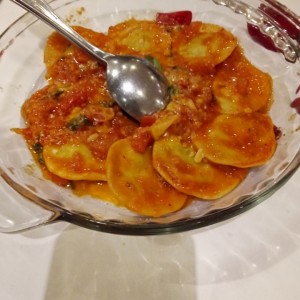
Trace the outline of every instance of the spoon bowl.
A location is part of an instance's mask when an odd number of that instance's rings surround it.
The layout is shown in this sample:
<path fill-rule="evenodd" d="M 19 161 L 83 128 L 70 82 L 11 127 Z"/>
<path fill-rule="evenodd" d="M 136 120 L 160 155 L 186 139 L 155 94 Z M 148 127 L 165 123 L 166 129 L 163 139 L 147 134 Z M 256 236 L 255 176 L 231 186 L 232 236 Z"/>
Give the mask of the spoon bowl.
<path fill-rule="evenodd" d="M 119 55 L 108 53 L 96 47 L 81 36 L 59 18 L 51 7 L 43 0 L 12 0 L 12 1 L 36 16 L 53 28 L 62 35 L 76 45 L 86 51 L 94 57 L 107 65 L 106 72 L 106 78 L 110 94 L 119 106 L 130 116 L 139 121 L 143 116 L 150 115 L 166 107 L 169 101 L 169 92 L 168 83 L 164 75 L 148 60 L 133 56 Z"/>
<path fill-rule="evenodd" d="M 157 111 L 163 109 L 167 103 L 168 95 L 167 83 L 162 75 L 152 63 L 140 58 L 131 56 L 111 56 L 106 59 L 107 65 L 107 83 L 112 96 L 122 109 L 135 119 L 140 120 L 142 116 L 153 114 Z"/>

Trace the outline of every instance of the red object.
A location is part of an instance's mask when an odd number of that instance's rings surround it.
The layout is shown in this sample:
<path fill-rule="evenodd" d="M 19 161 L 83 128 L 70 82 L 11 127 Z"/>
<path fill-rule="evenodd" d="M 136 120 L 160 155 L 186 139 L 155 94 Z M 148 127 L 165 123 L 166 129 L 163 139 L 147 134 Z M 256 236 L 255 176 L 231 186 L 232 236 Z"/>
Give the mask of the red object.
<path fill-rule="evenodd" d="M 156 22 L 161 24 L 170 25 L 187 25 L 191 24 L 192 18 L 192 12 L 190 11 L 176 11 L 178 12 L 162 13 L 157 13 L 156 18 Z"/>
<path fill-rule="evenodd" d="M 147 149 L 148 146 L 152 143 L 153 143 L 153 137 L 148 129 L 144 128 L 139 128 L 133 136 L 133 137 L 131 140 L 131 145 L 137 153 L 144 153 Z"/>
<path fill-rule="evenodd" d="M 151 115 L 146 115 L 148 116 L 144 116 L 141 118 L 140 125 L 141 127 L 145 127 L 150 126 L 155 122 L 157 118 L 156 117 Z"/>
<path fill-rule="evenodd" d="M 275 5 L 275 3 L 270 2 L 268 3 L 273 4 L 274 8 L 269 6 L 263 5 L 263 3 L 260 7 L 260 10 L 270 17 L 278 24 L 280 28 L 284 30 L 292 39 L 299 40 L 300 36 L 300 32 L 296 25 L 292 22 L 295 22 L 294 18 L 281 8 L 280 7 Z"/>
<path fill-rule="evenodd" d="M 278 51 L 271 38 L 268 36 L 262 33 L 258 27 L 254 25 L 248 23 L 247 26 L 248 31 L 251 37 L 257 42 L 263 46 L 267 49 L 277 52 Z"/>
<path fill-rule="evenodd" d="M 279 127 L 278 127 L 274 125 L 274 127 L 273 127 L 276 140 L 280 139 L 281 135 L 282 137 L 282 132 Z"/>
<path fill-rule="evenodd" d="M 286 31 L 290 37 L 298 41 L 299 43 L 300 39 L 300 33 L 299 29 L 300 25 L 300 18 L 292 14 L 285 6 L 278 2 L 274 0 L 266 0 L 270 5 L 271 6 L 266 6 L 262 5 L 261 10 L 271 17 L 272 17 L 275 22 L 280 25 L 280 27 Z"/>
<path fill-rule="evenodd" d="M 297 113 L 300 114 L 300 97 L 296 98 L 291 104 L 291 107 L 296 109 Z"/>
<path fill-rule="evenodd" d="M 269 17 L 277 24 L 279 28 L 286 32 L 291 38 L 295 40 L 299 43 L 300 41 L 300 29 L 299 31 L 300 23 L 299 19 L 294 15 L 284 6 L 275 0 L 265 0 L 269 5 L 261 4 L 259 10 L 266 14 Z M 277 51 L 277 50 L 271 38 L 261 32 L 258 27 L 250 24 L 247 24 L 249 34 L 251 35 L 253 39 L 262 45 L 266 48 L 273 51 Z"/>

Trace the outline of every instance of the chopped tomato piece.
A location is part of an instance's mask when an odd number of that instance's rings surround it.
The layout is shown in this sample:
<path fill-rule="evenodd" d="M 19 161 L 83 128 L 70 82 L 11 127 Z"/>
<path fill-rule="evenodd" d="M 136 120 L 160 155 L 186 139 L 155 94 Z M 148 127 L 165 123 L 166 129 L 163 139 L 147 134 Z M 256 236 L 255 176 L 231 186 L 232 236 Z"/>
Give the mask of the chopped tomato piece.
<path fill-rule="evenodd" d="M 131 141 L 131 145 L 134 150 L 139 153 L 144 153 L 150 144 L 153 143 L 153 138 L 149 129 L 147 128 L 141 128 L 136 131 L 136 132 L 132 137 Z"/>
<path fill-rule="evenodd" d="M 152 115 L 146 115 L 148 116 L 143 116 L 140 122 L 140 126 L 143 127 L 151 126 L 156 120 L 158 118 Z"/>

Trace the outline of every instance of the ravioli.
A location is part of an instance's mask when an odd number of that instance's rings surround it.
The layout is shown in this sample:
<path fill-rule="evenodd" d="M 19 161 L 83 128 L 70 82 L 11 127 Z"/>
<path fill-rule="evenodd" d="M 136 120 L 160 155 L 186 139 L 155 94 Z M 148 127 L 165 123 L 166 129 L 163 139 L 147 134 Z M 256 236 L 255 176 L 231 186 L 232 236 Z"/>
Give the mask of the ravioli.
<path fill-rule="evenodd" d="M 87 194 L 95 198 L 101 199 L 119 206 L 120 204 L 119 200 L 115 197 L 114 193 L 111 190 L 106 181 L 94 181 L 84 180 L 80 180 L 75 182 L 73 186 L 73 190 L 76 194 L 80 196 L 84 196 Z"/>
<path fill-rule="evenodd" d="M 158 217 L 181 209 L 185 204 L 188 196 L 179 192 L 169 185 L 154 169 L 152 163 L 152 152 L 150 147 L 143 153 L 139 153 L 134 150 L 129 139 L 127 138 L 114 143 L 110 148 L 107 159 L 107 178 L 109 186 L 114 193 L 117 199 L 126 207 L 133 211 L 146 215 Z"/>
<path fill-rule="evenodd" d="M 234 189 L 246 176 L 248 172 L 246 169 L 240 169 L 232 167 L 216 165 L 206 160 L 196 162 L 194 158 L 195 153 L 190 146 L 182 144 L 179 137 L 173 136 L 167 136 L 155 142 L 153 148 L 153 166 L 159 173 L 165 179 L 177 190 L 183 193 L 200 198 L 200 199 L 213 200 L 221 197 Z"/>
<path fill-rule="evenodd" d="M 105 66 L 96 60 L 84 51 L 80 49 L 64 38 L 59 33 L 55 32 L 48 37 L 44 52 L 44 61 L 46 68 L 46 79 L 50 81 L 59 81 L 64 83 L 71 82 L 76 82 L 85 76 L 89 76 L 92 73 L 96 74 L 104 70 Z M 94 45 L 108 52 L 112 52 L 114 48 L 114 44 L 113 41 L 109 40 L 105 34 L 98 32 L 79 26 L 73 26 L 74 30 Z"/>
<path fill-rule="evenodd" d="M 128 55 L 128 50 L 130 54 L 149 55 L 158 59 L 162 63 L 166 57 L 170 56 L 171 49 L 171 45 L 172 39 L 170 34 L 167 30 L 165 26 L 156 23 L 151 21 L 143 20 L 145 21 L 130 19 L 114 26 L 109 27 L 108 36 L 113 40 L 118 41 L 116 48 L 117 53 L 124 53 L 124 50 Z"/>
<path fill-rule="evenodd" d="M 153 137 L 156 140 L 162 136 L 167 130 L 167 129 L 179 120 L 180 118 L 178 114 L 168 113 L 167 114 L 163 114 L 162 117 L 158 118 L 151 126 L 151 128 L 150 130 Z"/>
<path fill-rule="evenodd" d="M 182 61 L 192 67 L 203 66 L 213 67 L 224 61 L 233 51 L 237 45 L 237 39 L 228 31 L 217 25 L 198 22 L 194 22 L 189 26 L 183 27 L 183 28 L 174 39 L 173 44 L 173 51 L 179 61 Z"/>
<path fill-rule="evenodd" d="M 105 180 L 106 176 L 105 161 L 98 160 L 94 157 L 89 149 L 86 145 L 82 144 L 65 144 L 60 146 L 52 145 L 45 145 L 43 149 L 43 157 L 46 165 L 49 171 L 58 176 L 65 179 L 74 180 Z"/>
<path fill-rule="evenodd" d="M 219 112 L 227 114 L 249 113 L 258 111 L 265 112 L 269 109 L 272 99 L 272 80 L 269 74 L 263 72 L 250 63 L 244 56 L 240 47 L 238 47 L 226 61 L 226 63 L 219 65 L 213 82 L 212 90 L 217 102 Z"/>
<path fill-rule="evenodd" d="M 194 133 L 193 140 L 197 146 L 202 155 L 211 161 L 218 164 L 234 166 L 242 168 L 247 168 L 261 165 L 267 162 L 273 155 L 276 148 L 276 139 L 274 131 L 274 126 L 271 119 L 268 115 L 257 113 L 250 114 L 220 115 L 204 126 L 201 131 Z"/>

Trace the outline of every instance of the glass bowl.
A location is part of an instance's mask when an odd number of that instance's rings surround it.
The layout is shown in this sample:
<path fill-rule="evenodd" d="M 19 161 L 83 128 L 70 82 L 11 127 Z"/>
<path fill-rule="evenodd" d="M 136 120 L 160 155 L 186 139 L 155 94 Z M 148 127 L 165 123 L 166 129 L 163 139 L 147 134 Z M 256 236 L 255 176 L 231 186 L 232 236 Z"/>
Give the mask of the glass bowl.
<path fill-rule="evenodd" d="M 43 48 L 47 37 L 53 30 L 27 13 L 10 26 L 0 37 L 0 132 L 1 136 L 0 153 L 0 191 L 1 195 L 0 208 L 0 232 L 14 232 L 53 222 L 62 220 L 88 228 L 104 232 L 137 235 L 162 234 L 190 230 L 214 224 L 240 214 L 264 200 L 282 186 L 300 165 L 300 104 L 294 100 L 300 97 L 299 34 L 299 18 L 286 8 L 273 1 L 252 1 L 251 6 L 240 1 L 198 0 L 175 1 L 171 0 L 160 1 L 128 0 L 95 1 L 87 0 L 57 0 L 50 3 L 60 16 L 71 24 L 78 24 L 99 31 L 106 31 L 109 26 L 128 18 L 153 19 L 157 12 L 167 12 L 181 10 L 192 10 L 193 19 L 218 24 L 228 29 L 238 37 L 248 59 L 255 65 L 272 76 L 274 83 L 274 102 L 270 113 L 275 124 L 282 132 L 275 155 L 266 165 L 251 170 L 245 181 L 229 194 L 217 201 L 205 201 L 195 200 L 182 210 L 163 217 L 155 218 L 145 217 L 103 201 L 96 200 L 90 197 L 78 197 L 69 190 L 62 188 L 43 178 L 39 169 L 34 163 L 31 155 L 22 137 L 14 133 L 10 129 L 24 126 L 20 113 L 20 108 L 25 99 L 34 91 L 44 84 Z M 266 44 L 265 39 L 269 39 L 278 51 L 271 51 L 265 48 Z M 295 27 L 298 35 L 290 37 L 290 32 L 285 29 L 286 25 Z M 254 34 L 249 35 L 250 29 L 260 30 Z M 286 23 L 280 21 L 280 17 L 284 19 Z"/>

